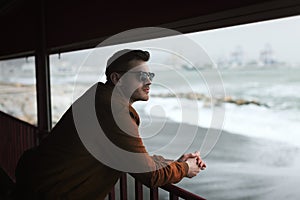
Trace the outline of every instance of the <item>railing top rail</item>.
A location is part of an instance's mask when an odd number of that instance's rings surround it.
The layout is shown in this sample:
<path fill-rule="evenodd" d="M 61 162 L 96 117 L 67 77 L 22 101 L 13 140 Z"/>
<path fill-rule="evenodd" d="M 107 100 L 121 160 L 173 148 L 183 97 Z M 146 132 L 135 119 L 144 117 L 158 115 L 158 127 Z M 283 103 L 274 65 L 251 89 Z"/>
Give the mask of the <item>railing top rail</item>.
<path fill-rule="evenodd" d="M 3 116 L 10 119 L 14 121 L 18 121 L 17 122 L 27 126 L 29 126 L 36 129 L 38 128 L 36 126 L 29 123 L 25 121 L 21 120 L 17 118 L 2 111 L 0 111 L 0 117 Z"/>
<path fill-rule="evenodd" d="M 192 193 L 179 187 L 172 184 L 168 184 L 160 187 L 161 188 L 164 190 L 168 191 L 168 192 L 173 194 L 184 199 L 193 200 L 206 200 L 206 199 L 202 197 Z"/>

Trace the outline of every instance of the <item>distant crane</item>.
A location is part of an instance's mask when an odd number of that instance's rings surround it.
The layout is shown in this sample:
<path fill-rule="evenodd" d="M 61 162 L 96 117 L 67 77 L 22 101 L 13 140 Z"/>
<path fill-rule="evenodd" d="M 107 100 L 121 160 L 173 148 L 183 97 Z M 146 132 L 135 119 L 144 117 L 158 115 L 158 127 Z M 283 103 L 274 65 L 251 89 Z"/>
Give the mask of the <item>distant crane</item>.
<path fill-rule="evenodd" d="M 259 58 L 260 64 L 264 66 L 269 66 L 275 64 L 275 60 L 273 56 L 273 52 L 272 48 L 270 44 L 266 44 L 264 48 L 260 53 Z"/>

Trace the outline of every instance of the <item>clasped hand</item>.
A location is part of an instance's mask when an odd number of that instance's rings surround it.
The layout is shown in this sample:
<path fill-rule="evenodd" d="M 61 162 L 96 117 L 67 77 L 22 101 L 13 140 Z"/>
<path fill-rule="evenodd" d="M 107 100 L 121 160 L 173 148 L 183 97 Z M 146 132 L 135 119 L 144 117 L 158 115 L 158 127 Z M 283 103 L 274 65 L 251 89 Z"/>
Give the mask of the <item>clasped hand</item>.
<path fill-rule="evenodd" d="M 200 152 L 196 151 L 195 153 L 190 153 L 182 155 L 177 161 L 182 162 L 186 162 L 188 164 L 189 168 L 188 172 L 187 177 L 191 178 L 197 175 L 200 171 L 205 169 L 206 168 L 206 164 L 205 163 L 200 156 Z"/>

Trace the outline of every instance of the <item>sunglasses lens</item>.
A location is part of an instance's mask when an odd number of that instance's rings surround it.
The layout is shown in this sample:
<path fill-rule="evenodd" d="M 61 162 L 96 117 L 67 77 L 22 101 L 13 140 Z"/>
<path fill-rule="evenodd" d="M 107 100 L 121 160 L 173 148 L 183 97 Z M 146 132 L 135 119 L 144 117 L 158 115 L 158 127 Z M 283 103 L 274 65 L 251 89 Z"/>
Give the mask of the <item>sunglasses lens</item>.
<path fill-rule="evenodd" d="M 141 72 L 140 76 L 140 80 L 143 82 L 147 80 L 147 76 L 148 77 L 146 73 L 142 72 Z"/>
<path fill-rule="evenodd" d="M 140 75 L 140 81 L 145 82 L 147 79 L 148 77 L 150 81 L 152 81 L 154 77 L 155 74 L 153 73 L 149 73 L 151 72 L 147 73 L 149 72 L 141 72 Z"/>
<path fill-rule="evenodd" d="M 154 73 L 149 73 L 149 79 L 152 81 L 155 75 Z"/>

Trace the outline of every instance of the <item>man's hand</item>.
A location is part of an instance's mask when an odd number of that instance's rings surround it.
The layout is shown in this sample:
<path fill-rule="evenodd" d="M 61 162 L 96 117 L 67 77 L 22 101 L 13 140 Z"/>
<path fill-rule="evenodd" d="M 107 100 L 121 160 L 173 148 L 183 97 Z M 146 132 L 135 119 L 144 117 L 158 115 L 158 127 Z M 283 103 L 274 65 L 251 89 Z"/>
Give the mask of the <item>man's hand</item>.
<path fill-rule="evenodd" d="M 191 158 L 195 158 L 197 162 L 198 167 L 202 170 L 204 170 L 206 168 L 206 164 L 205 163 L 200 156 L 200 152 L 196 151 L 195 153 L 190 153 L 182 155 L 177 161 L 180 162 L 185 162 L 189 159 Z"/>
<path fill-rule="evenodd" d="M 200 171 L 200 169 L 197 163 L 197 159 L 195 158 L 190 158 L 185 161 L 188 165 L 189 169 L 187 175 L 188 178 L 191 178 L 197 175 Z"/>
<path fill-rule="evenodd" d="M 194 157 L 200 158 L 200 154 L 197 150 L 195 153 L 190 153 L 182 155 L 177 161 L 180 162 L 184 162 L 188 160 L 186 159 L 192 158 L 196 158 Z"/>

